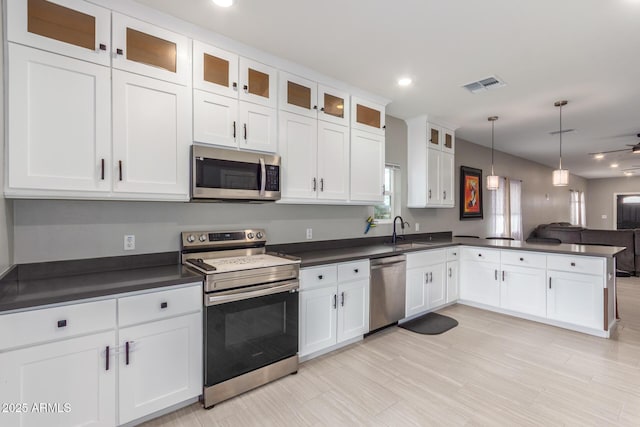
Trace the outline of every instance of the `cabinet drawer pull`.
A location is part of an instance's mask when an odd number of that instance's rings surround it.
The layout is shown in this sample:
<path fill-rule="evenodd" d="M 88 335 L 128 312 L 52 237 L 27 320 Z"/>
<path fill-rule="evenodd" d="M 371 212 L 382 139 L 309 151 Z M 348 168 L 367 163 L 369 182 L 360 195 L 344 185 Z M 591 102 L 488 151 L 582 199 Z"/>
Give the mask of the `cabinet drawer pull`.
<path fill-rule="evenodd" d="M 520 257 L 522 258 L 519 258 L 520 261 L 524 261 L 524 258 Z"/>
<path fill-rule="evenodd" d="M 482 254 L 480 253 L 478 253 L 478 257 L 482 257 Z"/>
<path fill-rule="evenodd" d="M 108 346 L 106 346 L 105 353 L 106 362 L 105 363 L 105 370 L 107 371 L 109 370 L 110 356 L 110 347 Z"/>
<path fill-rule="evenodd" d="M 58 328 L 62 328 L 67 326 L 67 321 L 65 318 L 64 320 L 60 320 L 57 322 L 57 326 Z"/>
<path fill-rule="evenodd" d="M 166 302 L 161 302 L 160 307 L 161 309 L 165 309 L 168 308 L 168 303 Z"/>
<path fill-rule="evenodd" d="M 356 275 L 359 271 L 360 270 L 356 268 L 355 270 L 354 268 L 354 273 L 356 273 Z"/>
<path fill-rule="evenodd" d="M 103 157 L 101 160 L 101 180 L 104 180 L 105 178 L 105 160 Z"/>
<path fill-rule="evenodd" d="M 336 309 L 337 309 L 337 294 L 334 294 L 333 297 L 333 308 Z"/>
<path fill-rule="evenodd" d="M 129 359 L 130 347 L 129 341 L 128 341 L 126 342 L 125 343 L 125 364 L 128 365 L 129 365 L 130 361 Z"/>
<path fill-rule="evenodd" d="M 457 256 L 457 252 L 453 252 L 453 256 Z"/>
<path fill-rule="evenodd" d="M 123 170 L 122 163 L 123 163 L 120 159 L 118 163 L 119 173 L 119 181 L 122 181 L 123 179 Z"/>
<path fill-rule="evenodd" d="M 576 266 L 575 262 L 571 262 L 571 266 L 574 267 Z"/>
<path fill-rule="evenodd" d="M 323 275 L 318 275 L 318 279 L 321 280 L 323 280 Z"/>
<path fill-rule="evenodd" d="M 116 54 L 119 55 L 123 55 L 123 49 L 117 48 L 116 50 Z"/>

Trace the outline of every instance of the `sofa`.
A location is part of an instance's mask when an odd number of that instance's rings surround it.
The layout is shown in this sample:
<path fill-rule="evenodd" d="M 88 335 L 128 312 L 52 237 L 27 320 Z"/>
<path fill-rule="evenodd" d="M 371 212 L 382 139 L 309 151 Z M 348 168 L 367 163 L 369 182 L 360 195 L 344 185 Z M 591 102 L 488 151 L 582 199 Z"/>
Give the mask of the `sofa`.
<path fill-rule="evenodd" d="M 573 226 L 568 223 L 553 223 L 549 224 L 542 224 L 538 226 L 532 231 L 527 240 L 534 240 L 538 242 L 546 240 L 552 242 L 558 240 L 563 243 L 627 247 L 624 251 L 616 255 L 616 262 L 618 271 L 626 272 L 632 274 L 640 275 L 640 229 L 618 230 L 609 230 L 589 229 Z"/>

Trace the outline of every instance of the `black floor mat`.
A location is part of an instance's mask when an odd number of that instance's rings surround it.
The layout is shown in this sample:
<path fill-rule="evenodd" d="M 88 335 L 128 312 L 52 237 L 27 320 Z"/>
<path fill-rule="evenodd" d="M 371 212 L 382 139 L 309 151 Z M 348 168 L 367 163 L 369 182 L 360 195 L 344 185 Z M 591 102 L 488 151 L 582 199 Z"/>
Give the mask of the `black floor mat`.
<path fill-rule="evenodd" d="M 435 335 L 443 333 L 457 326 L 458 322 L 452 318 L 432 312 L 398 325 L 400 327 L 416 333 L 431 335 Z"/>

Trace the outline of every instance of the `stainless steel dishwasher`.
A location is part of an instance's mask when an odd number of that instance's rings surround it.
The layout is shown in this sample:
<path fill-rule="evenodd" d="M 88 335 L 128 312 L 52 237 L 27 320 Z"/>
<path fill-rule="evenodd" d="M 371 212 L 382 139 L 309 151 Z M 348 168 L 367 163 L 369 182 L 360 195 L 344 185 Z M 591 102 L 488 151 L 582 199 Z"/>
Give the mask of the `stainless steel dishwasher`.
<path fill-rule="evenodd" d="M 394 323 L 405 317 L 405 298 L 406 276 L 406 255 L 395 255 L 371 260 L 370 269 L 371 267 L 370 304 L 370 330 L 372 331 Z"/>

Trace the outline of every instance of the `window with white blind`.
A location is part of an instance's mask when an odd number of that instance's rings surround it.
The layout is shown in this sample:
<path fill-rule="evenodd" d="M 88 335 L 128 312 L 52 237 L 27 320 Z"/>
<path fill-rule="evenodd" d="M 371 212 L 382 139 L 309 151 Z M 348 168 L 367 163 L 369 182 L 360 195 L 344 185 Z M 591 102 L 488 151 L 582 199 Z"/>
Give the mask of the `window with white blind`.
<path fill-rule="evenodd" d="M 496 237 L 511 237 L 516 240 L 523 240 L 522 211 L 522 181 L 518 180 L 514 180 L 504 177 L 500 177 L 498 190 L 490 191 L 491 197 L 490 197 L 493 210 L 491 220 L 491 236 Z"/>
<path fill-rule="evenodd" d="M 385 186 L 383 203 L 380 205 L 374 206 L 374 218 L 377 223 L 391 223 L 395 216 L 400 215 L 401 199 L 400 167 L 392 164 L 385 164 Z"/>
<path fill-rule="evenodd" d="M 572 225 L 581 226 L 586 226 L 586 208 L 585 195 L 583 191 L 574 190 L 570 190 L 570 221 Z"/>

